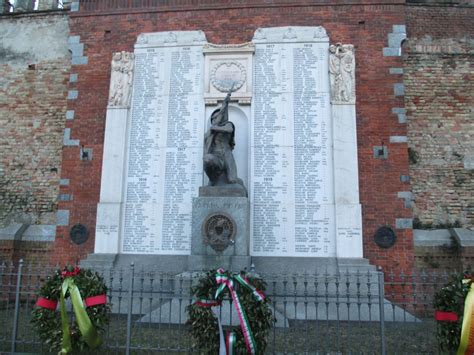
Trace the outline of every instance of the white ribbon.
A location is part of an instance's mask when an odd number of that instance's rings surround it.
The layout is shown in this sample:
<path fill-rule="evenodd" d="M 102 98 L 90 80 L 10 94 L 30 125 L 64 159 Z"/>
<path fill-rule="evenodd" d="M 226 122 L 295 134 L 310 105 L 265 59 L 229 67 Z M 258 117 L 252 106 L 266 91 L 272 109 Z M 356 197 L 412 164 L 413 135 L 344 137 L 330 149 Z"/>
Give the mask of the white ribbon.
<path fill-rule="evenodd" d="M 214 314 L 217 318 L 218 322 L 219 335 L 220 343 L 219 351 L 219 355 L 226 355 L 226 347 L 224 334 L 220 318 L 220 306 L 214 306 L 216 307 L 211 307 L 211 309 Z"/>

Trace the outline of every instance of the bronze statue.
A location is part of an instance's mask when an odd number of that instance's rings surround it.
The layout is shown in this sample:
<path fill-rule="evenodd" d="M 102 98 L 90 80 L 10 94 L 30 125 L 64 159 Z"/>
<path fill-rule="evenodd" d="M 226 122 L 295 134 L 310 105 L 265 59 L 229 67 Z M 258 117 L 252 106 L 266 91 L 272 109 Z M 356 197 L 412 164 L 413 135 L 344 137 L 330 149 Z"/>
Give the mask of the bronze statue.
<path fill-rule="evenodd" d="M 221 108 L 214 111 L 211 116 L 211 126 L 205 137 L 204 146 L 205 150 L 203 160 L 204 169 L 209 179 L 209 186 L 219 186 L 231 184 L 239 184 L 243 186 L 242 180 L 237 177 L 237 167 L 232 152 L 235 145 L 235 127 L 233 123 L 228 120 L 228 107 L 230 100 L 232 89 L 231 88 L 224 101 Z"/>

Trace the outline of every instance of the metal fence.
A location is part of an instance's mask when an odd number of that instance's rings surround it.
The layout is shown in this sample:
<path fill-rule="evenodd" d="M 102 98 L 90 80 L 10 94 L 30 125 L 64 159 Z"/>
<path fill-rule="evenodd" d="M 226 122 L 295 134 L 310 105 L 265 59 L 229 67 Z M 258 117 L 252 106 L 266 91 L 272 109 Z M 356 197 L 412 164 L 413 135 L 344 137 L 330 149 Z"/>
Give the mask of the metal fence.
<path fill-rule="evenodd" d="M 266 295 L 271 298 L 271 305 L 276 321 L 272 328 L 266 353 L 290 354 L 301 353 L 340 354 L 396 354 L 437 353 L 436 326 L 433 316 L 432 295 L 449 279 L 447 273 L 389 274 L 374 271 L 362 272 L 345 272 L 337 274 L 269 275 L 260 275 L 267 283 Z M 112 305 L 112 314 L 101 352 L 122 353 L 160 352 L 169 353 L 188 353 L 193 351 L 185 307 L 194 301 L 189 288 L 197 283 L 198 275 L 190 273 L 174 275 L 136 268 L 132 265 L 128 268 L 115 270 L 99 270 L 109 287 L 108 300 Z M 47 275 L 51 275 L 56 269 L 39 265 L 17 265 L 0 265 L 0 314 L 3 330 L 0 334 L 0 351 L 31 353 L 47 352 L 47 348 L 42 346 L 30 322 L 39 289 Z M 227 327 L 238 327 L 238 321 L 235 311 L 230 303 L 223 303 L 221 310 L 222 323 Z"/>

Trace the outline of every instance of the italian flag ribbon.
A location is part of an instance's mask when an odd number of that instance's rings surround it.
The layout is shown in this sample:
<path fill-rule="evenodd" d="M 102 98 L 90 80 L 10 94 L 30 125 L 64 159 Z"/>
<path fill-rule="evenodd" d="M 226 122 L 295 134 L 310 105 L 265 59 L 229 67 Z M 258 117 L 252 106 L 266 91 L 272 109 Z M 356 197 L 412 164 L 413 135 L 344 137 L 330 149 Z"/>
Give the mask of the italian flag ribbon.
<path fill-rule="evenodd" d="M 233 331 L 229 331 L 226 335 L 225 346 L 227 355 L 233 355 L 235 354 L 235 350 L 236 338 L 235 334 Z"/>
<path fill-rule="evenodd" d="M 473 280 L 469 279 L 464 279 L 462 284 L 470 284 L 470 288 L 465 300 L 464 311 L 461 334 L 461 338 L 459 347 L 456 354 L 459 355 L 470 355 L 474 353 L 474 284 Z"/>
<path fill-rule="evenodd" d="M 226 273 L 224 269 L 221 268 L 216 271 L 216 281 L 219 286 L 215 294 L 215 299 L 217 299 L 221 292 L 226 288 L 228 288 L 233 301 L 239 320 L 248 354 L 254 354 L 257 352 L 255 339 L 254 339 L 247 316 L 243 308 L 238 295 L 234 287 L 234 280 L 252 292 L 259 301 L 264 301 L 264 295 L 250 284 L 247 279 L 243 277 L 239 274 L 232 276 Z"/>
<path fill-rule="evenodd" d="M 228 288 L 238 315 L 239 320 L 248 354 L 256 354 L 257 352 L 256 343 L 251 330 L 249 321 L 240 301 L 239 297 L 234 287 L 234 280 L 242 286 L 252 292 L 258 301 L 264 301 L 265 297 L 263 293 L 255 288 L 245 277 L 240 274 L 231 275 L 222 268 L 219 268 L 215 274 L 216 281 L 219 286 L 215 293 L 214 300 L 199 299 L 194 303 L 199 306 L 212 308 L 220 305 L 222 303 L 218 299 L 219 295 L 227 288 Z M 224 352 L 228 355 L 232 355 L 235 353 L 236 337 L 235 332 L 227 332 L 225 339 L 225 351 L 221 343 L 221 348 L 220 353 Z M 218 312 L 213 309 L 213 311 L 218 319 L 219 325 L 220 323 Z M 223 336 L 222 331 L 220 331 L 222 338 Z"/>

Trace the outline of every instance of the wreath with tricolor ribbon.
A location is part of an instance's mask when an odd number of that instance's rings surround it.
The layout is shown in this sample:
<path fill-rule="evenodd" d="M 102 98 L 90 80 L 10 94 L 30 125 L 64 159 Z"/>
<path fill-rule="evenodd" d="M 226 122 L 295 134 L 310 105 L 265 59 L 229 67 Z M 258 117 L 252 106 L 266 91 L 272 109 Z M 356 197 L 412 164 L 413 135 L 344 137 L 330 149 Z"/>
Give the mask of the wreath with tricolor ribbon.
<path fill-rule="evenodd" d="M 266 347 L 269 332 L 274 322 L 274 318 L 269 304 L 270 300 L 263 294 L 267 286 L 262 279 L 249 276 L 243 272 L 234 274 L 222 269 L 208 271 L 191 290 L 196 301 L 187 307 L 188 317 L 188 323 L 191 327 L 191 334 L 194 341 L 193 346 L 203 353 L 216 354 L 263 354 Z M 241 327 L 224 330 L 220 323 L 218 309 L 224 300 L 228 300 L 234 309 Z"/>
<path fill-rule="evenodd" d="M 435 318 L 437 322 L 437 339 L 440 350 L 452 353 L 456 352 L 457 355 L 466 354 L 474 355 L 474 283 L 472 277 L 464 273 L 460 273 L 453 276 L 449 282 L 442 287 L 439 291 L 435 293 L 433 303 L 435 310 Z"/>
<path fill-rule="evenodd" d="M 107 290 L 102 277 L 97 273 L 90 270 L 69 266 L 62 270 L 57 270 L 53 275 L 48 277 L 38 292 L 38 297 L 31 321 L 35 328 L 41 341 L 47 346 L 51 352 L 67 353 L 85 351 L 96 348 L 102 344 L 101 336 L 109 322 L 110 306 L 107 302 L 106 294 Z M 68 315 L 66 303 L 70 299 L 74 315 L 74 319 Z"/>

